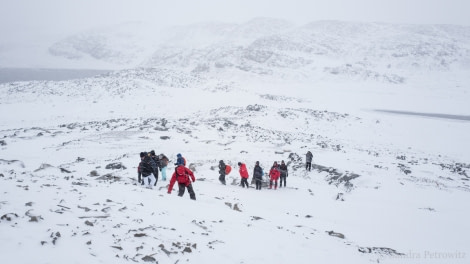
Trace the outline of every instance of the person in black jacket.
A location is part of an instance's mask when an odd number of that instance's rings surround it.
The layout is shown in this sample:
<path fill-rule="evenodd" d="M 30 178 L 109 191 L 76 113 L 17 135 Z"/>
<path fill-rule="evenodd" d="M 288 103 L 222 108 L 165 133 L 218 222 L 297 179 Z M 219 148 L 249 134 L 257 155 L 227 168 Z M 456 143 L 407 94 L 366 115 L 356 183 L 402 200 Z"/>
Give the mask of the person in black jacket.
<path fill-rule="evenodd" d="M 150 188 L 152 188 L 155 181 L 155 176 L 156 172 L 154 171 L 158 170 L 156 165 L 152 158 L 149 156 L 147 152 L 141 152 L 140 154 L 141 162 L 139 163 L 138 170 L 138 178 L 139 182 L 143 185 L 146 185 Z"/>
<path fill-rule="evenodd" d="M 160 169 L 161 170 L 160 166 L 160 162 L 158 156 L 157 157 L 154 150 L 151 150 L 149 154 L 149 155 L 155 163 L 157 168 L 154 175 L 155 175 L 155 181 L 154 185 L 155 187 L 158 181 L 158 177 Z"/>
<path fill-rule="evenodd" d="M 312 163 L 313 155 L 311 152 L 312 151 L 308 151 L 306 154 L 306 170 L 311 171 L 311 167 Z"/>
<path fill-rule="evenodd" d="M 280 170 L 280 189 L 282 186 L 284 181 L 284 187 L 286 187 L 286 179 L 288 176 L 288 170 L 287 166 L 284 161 L 284 160 L 281 161 Z"/>
<path fill-rule="evenodd" d="M 226 173 L 225 175 L 226 166 L 223 160 L 220 160 L 219 163 L 219 181 L 224 185 L 226 185 L 225 177 Z"/>
<path fill-rule="evenodd" d="M 254 166 L 253 179 L 255 180 L 256 190 L 261 190 L 262 183 L 263 169 L 260 167 L 259 162 L 260 161 L 256 161 L 255 168 Z"/>

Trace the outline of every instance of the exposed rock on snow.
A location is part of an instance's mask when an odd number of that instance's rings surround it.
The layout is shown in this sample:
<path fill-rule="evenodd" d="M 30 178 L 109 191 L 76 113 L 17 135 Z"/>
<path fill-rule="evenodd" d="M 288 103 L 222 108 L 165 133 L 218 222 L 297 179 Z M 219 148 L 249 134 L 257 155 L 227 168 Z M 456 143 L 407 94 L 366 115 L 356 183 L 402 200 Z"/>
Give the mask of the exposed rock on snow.
<path fill-rule="evenodd" d="M 405 254 L 396 251 L 396 250 L 388 248 L 380 247 L 360 247 L 359 246 L 358 251 L 362 253 L 367 253 L 376 254 L 382 256 L 400 256 Z"/>

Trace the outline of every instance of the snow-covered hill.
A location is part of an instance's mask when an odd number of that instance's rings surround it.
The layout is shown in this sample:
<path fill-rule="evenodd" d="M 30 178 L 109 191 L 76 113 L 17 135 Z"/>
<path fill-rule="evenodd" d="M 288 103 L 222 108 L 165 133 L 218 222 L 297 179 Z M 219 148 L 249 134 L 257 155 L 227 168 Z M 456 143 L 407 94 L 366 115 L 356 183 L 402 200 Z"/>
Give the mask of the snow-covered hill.
<path fill-rule="evenodd" d="M 469 236 L 466 226 L 469 209 L 469 122 L 457 120 L 387 114 L 372 109 L 397 109 L 419 112 L 434 110 L 468 116 L 468 81 L 464 78 L 414 87 L 360 82 L 303 84 L 253 78 L 240 82 L 219 80 L 206 75 L 154 68 L 136 68 L 86 79 L 56 82 L 20 82 L 0 85 L 2 96 L 0 107 L 2 114 L 0 131 L 1 143 L 0 168 L 0 221 L 2 256 L 8 263 L 30 263 L 35 261 L 51 263 L 99 263 L 103 262 L 198 263 L 301 263 L 322 262 L 335 263 L 404 262 L 419 263 L 425 261 L 467 263 Z M 177 153 L 183 153 L 198 179 L 194 184 L 197 201 L 166 194 L 167 182 L 160 181 L 153 191 L 136 185 L 136 170 L 139 152 L 152 149 L 164 153 L 174 160 Z M 240 188 L 236 163 L 245 161 L 251 173 L 255 161 L 260 161 L 266 171 L 274 161 L 285 160 L 289 166 L 287 188 L 259 191 Z M 234 167 L 225 187 L 218 182 L 217 163 L 221 158 Z M 305 153 L 308 149 L 314 152 L 314 165 L 311 173 L 304 170 Z M 451 89 L 441 89 L 441 83 L 460 85 Z M 170 165 L 167 172 L 171 174 L 174 166 Z"/>
<path fill-rule="evenodd" d="M 256 74 L 275 76 L 288 76 L 298 78 L 320 78 L 331 77 L 338 79 L 374 80 L 390 83 L 401 83 L 419 73 L 430 71 L 436 72 L 467 69 L 470 64 L 470 27 L 443 25 L 404 25 L 373 23 L 358 23 L 334 21 L 319 21 L 297 27 L 286 21 L 267 18 L 257 18 L 244 24 L 202 23 L 153 31 L 141 24 L 126 25 L 117 29 L 97 31 L 75 35 L 54 44 L 49 50 L 51 54 L 79 61 L 87 57 L 124 66 L 163 67 L 185 68 L 192 72 L 220 74 L 233 69 Z"/>
<path fill-rule="evenodd" d="M 469 39 L 468 28 L 452 26 L 403 26 L 383 24 L 365 24 L 324 21 L 298 27 L 284 21 L 257 19 L 243 25 L 210 23 L 178 28 L 149 40 L 150 47 L 119 29 L 103 33 L 83 34 L 57 43 L 50 50 L 80 61 L 90 59 L 138 66 L 89 78 L 66 81 L 31 81 L 0 84 L 0 246 L 4 263 L 268 263 L 468 263 L 470 234 L 466 227 L 470 209 L 467 201 L 470 194 L 470 124 L 468 58 Z M 136 183 L 139 152 L 153 150 L 171 158 L 167 171 L 171 175 L 177 153 L 182 153 L 195 173 L 196 202 L 167 192 L 168 181 L 159 181 L 155 189 L 143 188 Z M 274 190 L 241 189 L 237 166 L 238 161 L 246 163 L 251 176 L 256 160 L 267 171 L 275 160 L 288 163 L 287 187 Z M 234 167 L 225 186 L 218 182 L 217 164 L 220 159 Z M 313 171 L 304 170 L 305 154 L 309 149 L 314 155 Z"/>
<path fill-rule="evenodd" d="M 333 21 L 316 21 L 303 25 L 295 25 L 288 21 L 270 18 L 257 18 L 240 24 L 215 22 L 208 22 L 163 28 L 140 22 L 126 23 L 114 27 L 98 28 L 88 31 L 80 32 L 61 39 L 47 39 L 31 43 L 15 44 L 3 43 L 0 49 L 0 67 L 24 67 L 98 69 L 122 69 L 140 67 L 177 68 L 204 74 L 233 76 L 232 70 L 258 75 L 279 76 L 286 78 L 322 80 L 371 80 L 388 83 L 403 83 L 432 71 L 437 74 L 453 71 L 465 71 L 470 66 L 470 28 L 466 26 L 448 25 L 411 25 Z"/>

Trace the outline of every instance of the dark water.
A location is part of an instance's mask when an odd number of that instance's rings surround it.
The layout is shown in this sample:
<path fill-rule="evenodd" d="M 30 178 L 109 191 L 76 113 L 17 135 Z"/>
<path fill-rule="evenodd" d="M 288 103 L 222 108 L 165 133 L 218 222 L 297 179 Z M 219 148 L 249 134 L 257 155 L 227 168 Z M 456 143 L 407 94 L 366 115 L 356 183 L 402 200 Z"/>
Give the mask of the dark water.
<path fill-rule="evenodd" d="M 19 81 L 31 81 L 35 80 L 39 81 L 43 80 L 54 81 L 58 81 L 76 79 L 91 77 L 106 73 L 111 72 L 110 70 L 99 70 L 77 69 L 41 69 L 19 68 L 0 68 L 0 83 L 14 82 Z"/>
<path fill-rule="evenodd" d="M 470 121 L 470 116 L 464 115 L 455 115 L 445 114 L 435 113 L 431 113 L 411 112 L 405 111 L 385 110 L 377 109 L 373 111 L 380 112 L 389 113 L 393 114 L 408 115 L 437 118 L 448 119 L 467 121 Z"/>

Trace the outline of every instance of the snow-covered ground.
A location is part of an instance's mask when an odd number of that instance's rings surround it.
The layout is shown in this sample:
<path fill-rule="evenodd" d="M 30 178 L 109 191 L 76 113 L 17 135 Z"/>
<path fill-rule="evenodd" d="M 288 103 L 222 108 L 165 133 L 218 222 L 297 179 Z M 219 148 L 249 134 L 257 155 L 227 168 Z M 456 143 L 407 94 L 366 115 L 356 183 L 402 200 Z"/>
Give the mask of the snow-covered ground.
<path fill-rule="evenodd" d="M 1 98 L 0 103 L 0 246 L 5 263 L 254 263 L 468 263 L 470 239 L 468 228 L 470 185 L 470 106 L 470 81 L 467 68 L 409 72 L 404 83 L 393 83 L 378 79 L 357 80 L 356 76 L 325 73 L 312 79 L 292 79 L 292 68 L 274 70 L 286 72 L 285 76 L 267 75 L 231 68 L 217 73 L 189 73 L 174 67 L 129 69 L 91 78 L 67 81 L 16 82 L 0 85 Z M 167 194 L 167 181 L 159 181 L 155 189 L 147 189 L 137 185 L 137 168 L 140 152 L 153 150 L 171 158 L 167 173 L 171 175 L 177 153 L 182 153 L 198 180 L 194 184 L 197 200 L 177 196 L 177 191 Z M 251 175 L 256 160 L 267 171 L 275 160 L 288 163 L 287 188 L 254 190 L 241 188 L 236 163 L 245 162 Z M 225 186 L 219 184 L 217 166 L 220 159 L 234 167 Z M 309 149 L 314 155 L 313 170 L 308 172 L 304 170 L 305 154 Z M 436 114 L 459 115 L 463 119 L 441 118 Z M 412 112 L 432 115 L 401 114 L 376 110 Z"/>

